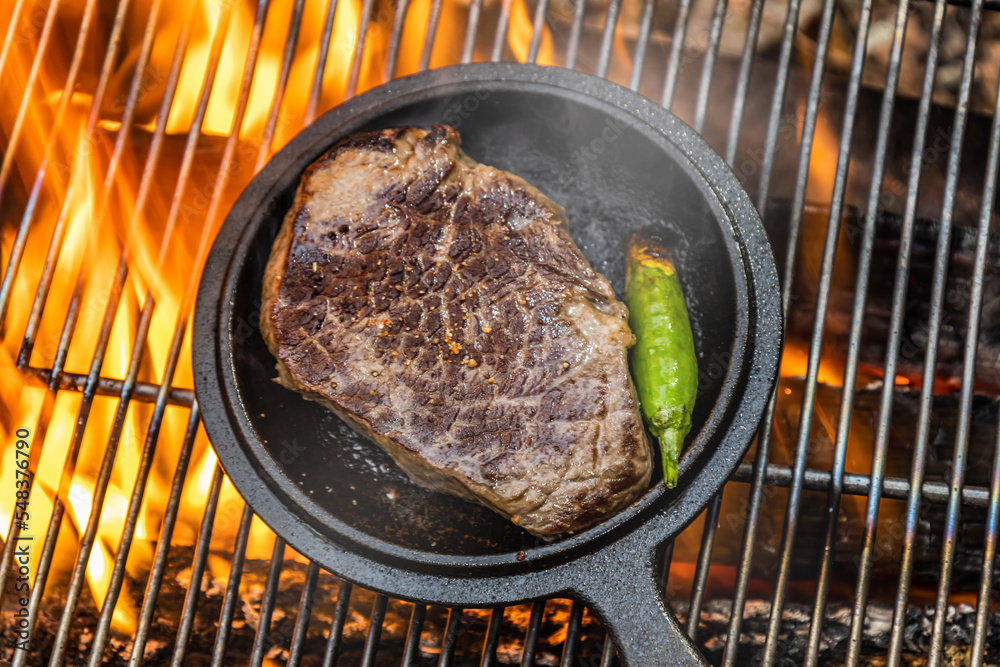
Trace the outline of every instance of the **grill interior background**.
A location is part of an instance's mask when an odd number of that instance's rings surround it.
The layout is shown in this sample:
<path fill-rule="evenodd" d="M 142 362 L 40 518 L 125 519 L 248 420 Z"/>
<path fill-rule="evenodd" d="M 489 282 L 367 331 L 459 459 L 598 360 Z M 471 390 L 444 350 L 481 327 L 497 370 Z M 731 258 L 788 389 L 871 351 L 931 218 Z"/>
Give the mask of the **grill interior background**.
<path fill-rule="evenodd" d="M 764 216 L 783 276 L 787 336 L 780 381 L 754 450 L 707 513 L 665 549 L 663 573 L 667 598 L 713 662 L 736 666 L 760 657 L 766 664 L 981 664 L 1000 661 L 1000 602 L 993 581 L 1000 504 L 999 241 L 995 208 L 1000 122 L 1000 20 L 991 1 L 891 3 L 871 0 L 606 0 L 176 0 L 15 0 L 0 7 L 0 208 L 4 264 L 0 295 L 0 524 L 3 535 L 0 624 L 7 642 L 18 642 L 17 545 L 30 544 L 29 652 L 5 644 L 0 655 L 16 664 L 434 664 L 611 665 L 616 658 L 596 619 L 579 604 L 557 599 L 497 610 L 449 610 L 392 600 L 341 582 L 284 546 L 244 505 L 219 468 L 200 426 L 190 370 L 191 299 L 206 250 L 230 203 L 266 159 L 320 112 L 386 79 L 450 63 L 502 59 L 572 67 L 610 78 L 666 105 L 705 135 L 734 168 Z M 24 525 L 16 516 L 17 443 L 24 430 L 34 476 Z M 717 360 L 707 359 L 701 372 L 719 372 Z"/>

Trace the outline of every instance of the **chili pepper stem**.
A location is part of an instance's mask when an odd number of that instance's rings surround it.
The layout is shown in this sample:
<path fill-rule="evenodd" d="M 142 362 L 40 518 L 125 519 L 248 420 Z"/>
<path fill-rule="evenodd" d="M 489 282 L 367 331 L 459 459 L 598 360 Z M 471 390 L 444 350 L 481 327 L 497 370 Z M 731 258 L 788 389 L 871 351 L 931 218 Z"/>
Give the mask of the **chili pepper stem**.
<path fill-rule="evenodd" d="M 651 430 L 659 442 L 660 446 L 665 484 L 667 488 L 673 488 L 677 485 L 678 473 L 678 462 L 685 438 L 690 429 L 690 414 L 684 406 L 668 408 L 660 408 L 651 419 Z"/>
<path fill-rule="evenodd" d="M 657 435 L 660 445 L 663 467 L 664 481 L 667 488 L 673 488 L 677 485 L 678 477 L 678 463 L 686 432 L 678 429 L 667 429 Z"/>

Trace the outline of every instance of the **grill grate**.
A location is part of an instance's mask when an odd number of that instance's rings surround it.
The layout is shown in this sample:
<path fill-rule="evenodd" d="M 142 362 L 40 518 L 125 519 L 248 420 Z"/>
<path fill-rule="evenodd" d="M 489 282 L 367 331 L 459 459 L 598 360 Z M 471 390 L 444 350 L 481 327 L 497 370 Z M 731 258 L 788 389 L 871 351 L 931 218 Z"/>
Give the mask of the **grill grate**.
<path fill-rule="evenodd" d="M 502 607 L 484 616 L 415 604 L 394 653 L 381 640 L 397 601 L 340 583 L 325 627 L 314 617 L 329 576 L 308 562 L 289 636 L 276 630 L 283 573 L 303 559 L 265 529 L 238 499 L 206 446 L 190 381 L 187 331 L 200 265 L 228 203 L 280 145 L 321 111 L 385 79 L 454 62 L 512 59 L 586 69 L 659 99 L 708 137 L 747 184 L 769 229 L 780 227 L 784 245 L 782 308 L 787 316 L 800 306 L 802 275 L 811 276 L 812 333 L 801 343 L 800 406 L 793 424 L 776 422 L 792 391 L 784 380 L 772 395 L 755 452 L 693 527 L 665 548 L 663 579 L 693 638 L 699 638 L 722 572 L 731 573 L 725 631 L 703 642 L 716 663 L 743 665 L 751 653 L 769 665 L 789 659 L 789 607 L 808 609 L 804 642 L 793 660 L 813 665 L 836 661 L 943 664 L 954 660 L 948 608 L 960 600 L 974 603 L 974 630 L 964 649 L 972 666 L 999 656 L 994 573 L 1000 506 L 1000 439 L 989 456 L 989 485 L 966 485 L 984 297 L 997 265 L 988 255 L 1000 156 L 1000 96 L 994 103 L 985 164 L 973 165 L 983 180 L 968 293 L 958 382 L 942 390 L 937 349 L 954 293 L 948 292 L 957 210 L 975 84 L 997 89 L 997 81 L 982 82 L 994 0 L 970 0 L 966 7 L 901 2 L 894 10 L 889 40 L 873 31 L 874 0 L 859 0 L 855 20 L 838 15 L 838 2 L 825 0 L 818 13 L 798 0 L 781 3 L 635 0 L 496 0 L 351 0 L 218 2 L 200 19 L 198 0 L 119 2 L 112 12 L 96 0 L 18 0 L 0 13 L 5 26 L 0 68 L 9 113 L 1 113 L 0 209 L 6 262 L 0 287 L 0 370 L 13 388 L 0 393 L 4 452 L 0 480 L 14 490 L 18 428 L 31 431 L 30 470 L 49 485 L 32 487 L 32 530 L 15 520 L 12 491 L 0 500 L 3 519 L 12 514 L 0 563 L 3 626 L 8 640 L 16 638 L 15 550 L 29 538 L 34 549 L 27 623 L 34 651 L 9 650 L 12 662 L 141 664 L 144 655 L 185 665 L 216 568 L 212 535 L 228 530 L 231 552 L 210 658 L 212 666 L 233 662 L 238 626 L 254 616 L 254 643 L 239 657 L 260 666 L 287 652 L 287 664 L 431 664 L 464 664 L 463 635 L 473 625 L 483 630 L 476 665 L 508 664 L 497 652 L 509 630 Z M 908 170 L 896 258 L 879 257 L 876 238 L 891 151 L 908 152 L 910 166 L 927 163 L 934 100 L 958 65 L 939 207 L 922 366 L 909 477 L 889 475 L 890 440 L 899 398 L 900 351 L 906 344 L 918 208 L 928 165 Z M 593 640 L 595 622 L 582 605 L 534 601 L 517 655 L 522 665 L 555 664 L 613 665 L 616 660 L 610 639 Z M 873 263 L 895 263 L 884 365 L 870 443 L 860 446 L 853 432 L 860 399 L 869 293 Z M 914 36 L 918 16 L 931 17 L 914 133 L 904 141 L 892 134 L 909 32 Z M 180 528 L 187 528 L 194 548 L 172 648 L 149 646 Z M 887 57 L 873 152 L 866 160 L 863 202 L 850 199 L 858 151 L 855 128 L 875 120 L 859 114 L 873 52 Z M 962 595 L 952 586 L 963 514 L 982 513 L 979 587 Z M 935 591 L 914 591 L 915 569 L 930 507 L 943 509 Z M 939 439 L 935 397 L 958 389 L 947 476 L 936 480 L 927 466 Z M 844 505 L 850 497 L 865 498 L 855 571 L 840 576 Z M 890 583 L 878 582 L 886 503 L 906 501 Z M 220 70 L 233 70 L 230 131 L 209 130 Z M 762 644 L 749 639 L 747 629 L 763 579 L 771 602 Z M 827 335 L 833 317 L 848 318 L 847 347 L 833 375 Z M 866 644 L 866 614 L 877 602 L 890 622 L 887 645 Z M 830 654 L 830 604 L 850 602 L 845 638 Z M 933 599 L 925 646 L 909 636 L 915 603 Z M 93 229 L 113 252 L 80 252 L 81 201 Z M 345 627 L 367 614 L 364 646 L 347 659 Z M 265 566 L 257 608 L 242 597 L 244 573 Z M 809 464 L 818 421 L 834 447 L 827 463 Z M 949 20 L 966 30 L 957 61 L 941 64 L 945 54 Z M 778 39 L 762 50 L 759 41 L 766 13 L 784 11 Z M 566 614 L 558 644 L 543 636 L 543 621 L 556 604 Z M 831 382 L 840 387 L 835 420 L 818 408 L 820 389 Z M 80 606 L 89 598 L 98 610 L 81 654 Z M 816 545 L 801 544 L 812 506 L 823 508 Z M 852 305 L 837 313 L 835 287 L 845 278 L 852 284 Z M 828 118 L 828 95 L 838 75 L 842 118 Z M 154 240 L 143 239 L 143 220 L 161 214 L 165 222 Z M 187 249 L 188 274 L 173 273 L 174 247 Z M 133 598 L 141 601 L 131 626 L 115 614 Z M 180 99 L 194 92 L 189 121 L 176 121 Z M 819 169 L 829 181 L 824 201 L 812 202 Z M 41 629 L 43 606 L 54 601 L 61 613 Z M 125 627 L 135 637 L 122 656 L 115 641 Z M 748 115 L 759 109 L 761 137 L 750 136 Z M 727 539 L 740 541 L 734 558 L 718 552 Z M 753 173 L 741 170 L 743 159 L 759 146 Z M 201 150 L 222 166 L 206 177 Z M 432 619 L 440 639 L 435 647 L 423 642 Z M 804 577 L 799 560 L 810 548 L 816 555 Z M 834 50 L 850 55 L 841 72 L 832 63 Z M 113 538 L 100 531 L 120 509 Z M 264 110 L 248 140 L 239 131 Z M 107 571 L 96 592 L 94 559 Z M 326 647 L 322 660 L 305 649 L 319 642 Z M 135 576 L 136 549 L 150 551 Z M 774 203 L 785 196 L 787 216 L 775 215 Z M 257 544 L 273 544 L 266 566 Z M 145 582 L 144 592 L 126 590 L 134 578 Z M 864 212 L 851 221 L 848 209 L 860 202 Z M 845 225 L 850 225 L 856 241 L 844 246 Z M 776 516 L 784 526 L 761 537 Z M 737 45 L 738 56 L 722 52 L 724 43 Z M 153 269 L 137 276 L 137 259 Z M 194 191 L 205 200 L 191 213 Z"/>

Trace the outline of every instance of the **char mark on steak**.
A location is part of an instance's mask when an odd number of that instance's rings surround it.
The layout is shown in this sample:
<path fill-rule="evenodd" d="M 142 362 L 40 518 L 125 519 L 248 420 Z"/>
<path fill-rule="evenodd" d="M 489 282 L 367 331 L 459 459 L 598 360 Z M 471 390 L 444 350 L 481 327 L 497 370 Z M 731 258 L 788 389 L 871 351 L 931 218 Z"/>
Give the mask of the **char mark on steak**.
<path fill-rule="evenodd" d="M 280 383 L 326 405 L 385 449 L 416 483 L 484 504 L 534 534 L 548 536 L 584 529 L 609 517 L 636 499 L 649 484 L 652 462 L 627 364 L 627 349 L 634 339 L 627 325 L 627 312 L 604 277 L 592 268 L 568 235 L 563 208 L 515 175 L 473 161 L 461 151 L 458 133 L 440 124 L 430 131 L 411 127 L 350 135 L 307 169 L 273 247 L 264 278 L 261 332 L 276 359 Z"/>

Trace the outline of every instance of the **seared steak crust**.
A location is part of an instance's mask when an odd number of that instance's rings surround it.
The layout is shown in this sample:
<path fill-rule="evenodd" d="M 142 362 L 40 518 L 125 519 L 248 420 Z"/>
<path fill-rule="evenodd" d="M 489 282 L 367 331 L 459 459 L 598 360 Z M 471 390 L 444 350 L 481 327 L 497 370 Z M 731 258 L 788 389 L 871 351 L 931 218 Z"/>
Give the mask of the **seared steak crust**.
<path fill-rule="evenodd" d="M 442 124 L 429 131 L 413 127 L 351 135 L 306 169 L 293 205 L 274 244 L 264 280 L 261 332 L 278 362 L 279 382 L 329 407 L 384 448 L 416 483 L 485 504 L 537 536 L 583 529 L 603 520 L 634 500 L 650 482 L 651 459 L 627 365 L 626 350 L 633 342 L 624 305 L 617 301 L 608 282 L 590 266 L 566 232 L 563 209 L 516 176 L 472 161 L 459 148 L 459 135 Z"/>

